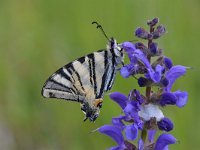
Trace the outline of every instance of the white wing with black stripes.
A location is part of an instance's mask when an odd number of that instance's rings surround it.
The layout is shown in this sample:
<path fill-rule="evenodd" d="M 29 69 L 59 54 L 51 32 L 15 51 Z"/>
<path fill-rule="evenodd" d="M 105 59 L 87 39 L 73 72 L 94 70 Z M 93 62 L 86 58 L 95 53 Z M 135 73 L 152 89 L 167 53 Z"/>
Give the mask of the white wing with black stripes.
<path fill-rule="evenodd" d="M 124 57 L 122 49 L 116 42 L 112 37 L 108 45 L 107 50 L 101 50 L 90 54 L 80 58 L 64 66 L 57 71 L 52 75 L 49 78 L 44 85 L 42 89 L 42 96 L 50 98 L 57 98 L 75 101 L 80 102 L 82 111 L 85 113 L 86 117 L 90 119 L 90 121 L 94 121 L 98 117 L 103 100 L 104 92 L 110 90 L 113 84 L 115 77 L 118 65 L 123 63 L 123 57 Z"/>

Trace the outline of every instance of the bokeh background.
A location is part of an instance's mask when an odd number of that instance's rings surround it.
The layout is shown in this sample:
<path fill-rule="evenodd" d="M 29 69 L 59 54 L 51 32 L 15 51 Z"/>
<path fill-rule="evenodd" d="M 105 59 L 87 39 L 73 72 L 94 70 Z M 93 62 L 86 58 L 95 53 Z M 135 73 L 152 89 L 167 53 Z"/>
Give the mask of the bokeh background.
<path fill-rule="evenodd" d="M 164 111 L 166 116 L 172 119 L 175 125 L 175 129 L 171 133 L 180 141 L 176 144 L 169 147 L 173 150 L 198 150 L 200 138 L 200 100 L 199 102 L 200 92 L 200 21 L 199 17 L 200 11 L 200 0 L 177 0 L 175 1 L 159 0 L 58 0 L 0 0 L 0 150 L 103 150 L 116 144 L 110 138 L 97 132 L 89 133 L 101 125 L 110 123 L 112 116 L 118 116 L 121 112 L 120 108 L 108 98 L 109 91 L 105 96 L 104 103 L 100 116 L 95 123 L 83 122 L 83 116 L 78 103 L 69 102 L 62 100 L 51 99 L 51 100 L 44 99 L 41 95 L 41 89 L 46 79 L 57 69 L 67 63 L 79 57 L 96 50 L 104 48 L 107 42 L 100 31 L 96 30 L 94 25 L 91 24 L 92 21 L 99 21 L 103 26 L 107 34 L 116 38 L 120 42 L 131 40 L 137 40 L 133 33 L 137 26 L 141 26 L 146 27 L 146 20 L 155 17 L 159 17 L 161 23 L 166 25 L 168 33 L 158 41 L 161 48 L 163 48 L 166 55 L 174 60 L 174 64 L 180 64 L 192 67 L 185 76 L 178 80 L 173 88 L 175 90 L 181 89 L 189 92 L 189 99 L 188 103 L 184 108 L 180 109 L 176 107 L 167 107 Z M 138 88 L 133 78 L 128 79 L 124 79 L 118 74 L 113 88 L 110 92 L 115 91 L 121 91 L 127 95 L 132 88 Z"/>

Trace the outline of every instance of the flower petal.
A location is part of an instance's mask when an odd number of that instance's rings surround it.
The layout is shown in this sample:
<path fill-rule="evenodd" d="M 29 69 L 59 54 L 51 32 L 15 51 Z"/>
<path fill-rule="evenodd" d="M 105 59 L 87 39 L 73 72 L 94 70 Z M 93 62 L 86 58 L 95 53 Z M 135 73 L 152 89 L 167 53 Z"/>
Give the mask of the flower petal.
<path fill-rule="evenodd" d="M 114 146 L 116 147 L 112 147 L 108 150 L 125 150 L 125 146 L 124 148 L 121 146 Z"/>
<path fill-rule="evenodd" d="M 171 89 L 173 84 L 176 80 L 176 79 L 185 74 L 186 70 L 186 67 L 185 66 L 177 65 L 178 66 L 174 66 L 170 68 L 170 69 L 166 74 L 166 78 L 168 79 L 169 83 L 165 89 L 165 91 L 169 92 Z"/>
<path fill-rule="evenodd" d="M 152 69 L 148 69 L 148 73 L 151 79 L 156 83 L 160 82 L 162 74 L 162 72 L 164 68 L 163 66 L 162 68 L 162 66 L 158 64 L 155 69 L 155 71 Z"/>
<path fill-rule="evenodd" d="M 119 104 L 122 109 L 124 109 L 126 107 L 128 99 L 125 95 L 119 92 L 114 92 L 110 94 L 110 98 L 118 104 Z"/>
<path fill-rule="evenodd" d="M 137 138 L 138 132 L 138 128 L 136 124 L 129 124 L 131 125 L 127 125 L 125 128 L 125 133 L 127 140 L 135 140 Z"/>
<path fill-rule="evenodd" d="M 164 63 L 166 67 L 166 68 L 170 69 L 173 65 L 173 63 L 171 59 L 167 57 L 164 57 Z"/>
<path fill-rule="evenodd" d="M 161 106 L 170 105 L 175 105 L 177 101 L 177 99 L 175 95 L 176 94 L 174 94 L 170 92 L 166 92 L 161 95 L 160 104 Z"/>
<path fill-rule="evenodd" d="M 176 140 L 171 134 L 167 134 L 165 133 L 161 135 L 160 135 L 157 140 L 155 146 L 154 150 L 162 150 L 167 146 L 170 144 L 174 144 L 176 141 Z"/>
<path fill-rule="evenodd" d="M 124 144 L 124 139 L 122 134 L 120 128 L 119 128 L 115 126 L 109 125 L 106 125 L 102 126 L 99 128 L 98 129 L 99 132 L 111 137 L 119 146 Z"/>
<path fill-rule="evenodd" d="M 125 49 L 126 52 L 129 53 L 133 53 L 134 52 L 136 48 L 134 44 L 130 42 L 125 42 L 123 43 L 122 44 L 122 48 Z"/>
<path fill-rule="evenodd" d="M 154 141 L 154 137 L 156 133 L 156 130 L 152 129 L 150 130 L 148 130 L 148 139 L 150 143 L 153 143 Z"/>
<path fill-rule="evenodd" d="M 121 116 L 117 117 L 113 117 L 112 119 L 112 123 L 114 126 L 118 126 L 121 130 L 123 130 L 125 125 L 124 124 L 122 121 L 122 120 L 126 120 L 126 116 Z"/>
<path fill-rule="evenodd" d="M 184 106 L 185 106 L 186 102 L 187 104 L 188 97 L 188 93 L 185 91 L 182 92 L 178 90 L 179 91 L 173 92 L 177 98 L 176 105 L 180 108 Z"/>
<path fill-rule="evenodd" d="M 158 126 L 159 129 L 162 130 L 167 131 L 168 132 L 172 130 L 174 126 L 171 120 L 167 118 L 163 118 L 161 121 L 157 122 Z"/>
<path fill-rule="evenodd" d="M 130 63 L 130 64 L 123 66 L 120 70 L 120 75 L 121 73 L 122 77 L 127 78 L 131 75 L 132 75 L 136 74 L 138 69 L 139 69 L 137 64 Z"/>
<path fill-rule="evenodd" d="M 138 140 L 138 150 L 144 150 L 144 143 L 142 139 Z"/>
<path fill-rule="evenodd" d="M 127 78 L 131 75 L 127 65 L 126 65 L 120 69 L 120 73 L 122 77 Z"/>
<path fill-rule="evenodd" d="M 134 53 L 134 56 L 142 63 L 146 66 L 146 68 L 152 69 L 150 64 L 146 56 L 141 50 L 137 49 L 136 49 Z"/>

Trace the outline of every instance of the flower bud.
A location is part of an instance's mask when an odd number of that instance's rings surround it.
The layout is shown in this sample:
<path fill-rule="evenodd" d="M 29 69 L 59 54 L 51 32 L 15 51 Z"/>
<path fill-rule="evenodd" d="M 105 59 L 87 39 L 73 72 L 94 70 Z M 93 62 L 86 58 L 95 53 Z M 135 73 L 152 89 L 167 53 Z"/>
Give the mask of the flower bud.
<path fill-rule="evenodd" d="M 169 80 L 165 78 L 164 77 L 161 81 L 161 84 L 165 87 L 169 84 Z"/>
<path fill-rule="evenodd" d="M 163 118 L 161 121 L 157 122 L 158 128 L 161 130 L 163 130 L 168 132 L 172 130 L 174 126 L 171 120 L 167 118 Z"/>
<path fill-rule="evenodd" d="M 153 27 L 154 26 L 159 22 L 159 18 L 153 18 L 152 20 L 148 20 L 147 22 L 147 26 L 148 25 Z"/>
<path fill-rule="evenodd" d="M 151 44 L 150 42 L 149 49 L 152 55 L 156 55 L 158 52 L 158 44 L 153 42 Z"/>
<path fill-rule="evenodd" d="M 135 34 L 136 36 L 142 39 L 151 39 L 154 37 L 152 35 L 143 28 L 140 27 L 136 29 Z"/>
<path fill-rule="evenodd" d="M 140 77 L 138 80 L 138 84 L 140 87 L 144 87 L 147 86 L 148 82 L 148 79 L 144 78 L 145 77 Z"/>
<path fill-rule="evenodd" d="M 166 68 L 170 69 L 173 65 L 173 63 L 171 59 L 167 57 L 164 58 L 164 63 L 166 67 Z"/>
<path fill-rule="evenodd" d="M 162 34 L 163 36 L 166 31 L 165 27 L 163 25 L 159 25 L 155 30 L 153 33 L 153 39 L 156 39 L 162 36 Z"/>

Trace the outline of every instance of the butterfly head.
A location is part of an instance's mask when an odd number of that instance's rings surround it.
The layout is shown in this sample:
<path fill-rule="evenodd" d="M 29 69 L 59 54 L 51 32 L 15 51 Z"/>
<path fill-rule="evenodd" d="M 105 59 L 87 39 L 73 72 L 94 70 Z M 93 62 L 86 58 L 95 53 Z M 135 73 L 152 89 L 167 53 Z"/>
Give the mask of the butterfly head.
<path fill-rule="evenodd" d="M 98 118 L 100 111 L 101 106 L 102 108 L 102 104 L 103 100 L 101 99 L 97 99 L 94 101 L 94 105 L 93 103 L 92 106 L 87 102 L 81 104 L 81 109 L 85 115 L 84 121 L 86 121 L 88 119 L 93 122 Z"/>

